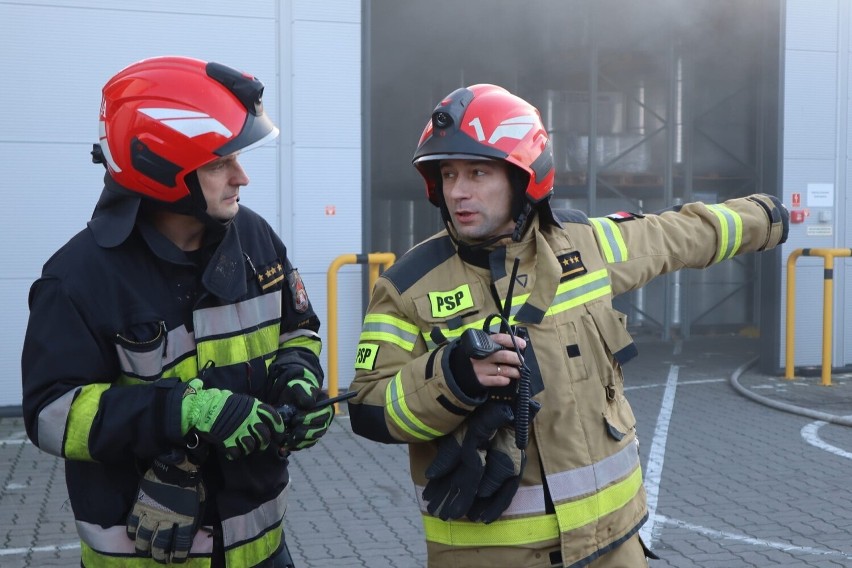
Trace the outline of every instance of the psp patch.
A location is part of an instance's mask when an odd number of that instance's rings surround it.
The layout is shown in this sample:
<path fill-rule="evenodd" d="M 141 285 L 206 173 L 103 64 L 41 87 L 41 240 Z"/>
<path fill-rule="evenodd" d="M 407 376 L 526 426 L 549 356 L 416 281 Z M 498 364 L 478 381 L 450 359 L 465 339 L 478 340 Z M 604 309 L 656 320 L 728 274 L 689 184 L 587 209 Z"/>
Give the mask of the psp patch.
<path fill-rule="evenodd" d="M 371 343 L 359 343 L 357 347 L 357 353 L 356 357 L 355 368 L 370 371 L 374 369 L 377 355 L 379 349 L 379 345 Z"/>
<path fill-rule="evenodd" d="M 573 251 L 557 256 L 562 271 L 560 283 L 587 273 L 587 270 L 582 261 L 581 256 L 579 251 Z"/>
<path fill-rule="evenodd" d="M 470 288 L 468 284 L 464 284 L 452 290 L 431 292 L 427 293 L 430 301 L 432 317 L 438 317 L 445 318 L 474 307 L 473 297 Z"/>
<path fill-rule="evenodd" d="M 621 212 L 617 212 L 606 215 L 606 219 L 607 218 L 617 223 L 628 221 L 636 219 L 643 218 L 644 215 L 636 213 L 625 212 Z"/>
<path fill-rule="evenodd" d="M 303 313 L 307 311 L 310 305 L 306 290 L 302 280 L 296 268 L 294 268 L 287 274 L 287 278 L 290 289 L 293 302 L 293 307 L 296 312 Z"/>

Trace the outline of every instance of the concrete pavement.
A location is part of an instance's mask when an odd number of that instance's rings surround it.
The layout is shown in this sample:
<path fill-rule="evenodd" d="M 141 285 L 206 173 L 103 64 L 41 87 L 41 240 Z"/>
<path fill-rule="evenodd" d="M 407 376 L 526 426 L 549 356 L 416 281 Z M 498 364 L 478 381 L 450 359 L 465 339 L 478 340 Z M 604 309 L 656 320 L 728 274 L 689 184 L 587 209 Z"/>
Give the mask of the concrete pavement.
<path fill-rule="evenodd" d="M 852 494 L 847 485 L 852 467 L 852 430 L 844 423 L 852 414 L 852 377 L 835 375 L 832 387 L 822 387 L 818 376 L 787 381 L 762 375 L 747 365 L 756 355 L 755 341 L 731 335 L 672 342 L 639 339 L 640 356 L 625 367 L 627 393 L 637 418 L 650 515 L 642 534 L 662 560 L 651 562 L 651 568 L 726 568 L 774 566 L 829 567 L 852 566 Z M 406 447 L 373 443 L 353 435 L 346 415 L 340 415 L 325 438 L 313 449 L 294 456 L 291 462 L 293 485 L 287 519 L 289 545 L 299 568 L 356 567 L 425 567 L 425 550 L 415 495 L 409 479 Z M 17 418 L 0 419 L 0 567 L 79 566 L 79 549 L 65 490 L 62 461 L 42 453 L 25 440 L 22 421 Z"/>

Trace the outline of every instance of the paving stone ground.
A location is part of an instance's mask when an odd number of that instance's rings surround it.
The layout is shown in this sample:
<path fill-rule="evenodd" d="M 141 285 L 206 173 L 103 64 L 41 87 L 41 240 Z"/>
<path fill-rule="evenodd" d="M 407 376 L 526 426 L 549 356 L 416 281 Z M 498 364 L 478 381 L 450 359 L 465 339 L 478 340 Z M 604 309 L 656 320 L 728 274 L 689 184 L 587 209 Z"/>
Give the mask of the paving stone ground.
<path fill-rule="evenodd" d="M 651 562 L 651 568 L 727 568 L 780 566 L 822 568 L 852 566 L 852 491 L 848 485 L 852 468 L 852 428 L 844 424 L 844 417 L 852 417 L 852 376 L 835 375 L 832 387 L 821 387 L 819 375 L 792 380 L 762 375 L 746 364 L 757 355 L 754 340 L 729 335 L 667 342 L 646 339 L 639 342 L 640 356 L 625 367 L 627 393 L 637 417 L 645 484 L 649 492 L 651 515 L 642 533 L 662 560 Z M 287 538 L 298 568 L 358 567 L 381 568 L 413 568 L 426 566 L 419 514 L 409 477 L 406 447 L 373 443 L 353 435 L 344 413 L 317 447 L 293 457 Z M 26 441 L 21 418 L 0 418 L 0 565 L 4 568 L 79 566 L 79 548 L 65 488 L 63 462 L 43 453 Z M 797 409 L 808 410 L 817 417 L 796 413 Z"/>

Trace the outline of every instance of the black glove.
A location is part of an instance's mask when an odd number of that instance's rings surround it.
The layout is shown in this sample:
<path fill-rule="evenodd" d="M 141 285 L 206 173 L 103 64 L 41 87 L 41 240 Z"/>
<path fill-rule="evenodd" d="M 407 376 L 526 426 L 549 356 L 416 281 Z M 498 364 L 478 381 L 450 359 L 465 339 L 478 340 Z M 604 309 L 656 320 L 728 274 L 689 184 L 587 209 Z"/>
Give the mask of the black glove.
<path fill-rule="evenodd" d="M 516 447 L 514 428 L 501 428 L 496 434 L 487 451 L 485 470 L 477 492 L 475 501 L 468 513 L 468 518 L 473 521 L 481 521 L 487 524 L 497 519 L 509 506 L 520 485 L 526 463 L 526 452 Z"/>
<path fill-rule="evenodd" d="M 520 485 L 527 460 L 525 450 L 518 448 L 516 432 L 512 425 L 498 429 L 487 450 L 485 468 L 477 493 L 476 498 L 467 515 L 470 520 L 490 523 L 499 518 L 509 506 Z M 542 406 L 537 400 L 528 400 L 528 428 Z"/>
<path fill-rule="evenodd" d="M 183 452 L 175 450 L 171 453 L 157 457 L 141 479 L 136 501 L 127 519 L 126 531 L 129 538 L 134 540 L 137 554 L 149 557 L 162 564 L 186 562 L 202 514 L 205 491 L 197 466 L 191 462 Z"/>
<path fill-rule="evenodd" d="M 309 369 L 294 365 L 285 366 L 273 364 L 270 368 L 268 380 L 272 383 L 266 400 L 275 405 L 291 404 L 301 409 L 308 410 L 314 407 L 321 393 L 322 376 L 318 377 Z"/>
<path fill-rule="evenodd" d="M 425 472 L 428 481 L 421 497 L 428 502 L 427 509 L 430 514 L 445 520 L 463 518 L 473 503 L 481 478 L 485 470 L 485 450 L 499 428 L 510 423 L 514 417 L 511 406 L 505 403 L 489 401 L 474 410 L 468 418 L 453 433 L 443 437 L 439 443 L 437 455 Z"/>

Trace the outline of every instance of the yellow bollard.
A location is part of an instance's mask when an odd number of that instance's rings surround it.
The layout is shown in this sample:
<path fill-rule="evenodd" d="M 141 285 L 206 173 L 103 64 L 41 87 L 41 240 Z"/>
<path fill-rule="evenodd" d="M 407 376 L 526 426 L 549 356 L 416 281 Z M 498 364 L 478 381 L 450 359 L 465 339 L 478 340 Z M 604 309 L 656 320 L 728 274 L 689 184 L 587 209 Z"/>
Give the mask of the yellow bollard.
<path fill-rule="evenodd" d="M 792 380 L 794 376 L 794 353 L 795 307 L 795 262 L 801 256 L 821 256 L 824 260 L 823 312 L 822 357 L 821 382 L 823 386 L 831 386 L 832 350 L 833 318 L 833 273 L 835 257 L 852 257 L 852 249 L 841 249 L 805 248 L 794 250 L 787 259 L 786 335 L 785 379 Z"/>
<path fill-rule="evenodd" d="M 339 256 L 333 260 L 327 273 L 327 298 L 328 312 L 327 316 L 328 336 L 328 397 L 337 396 L 339 390 L 337 373 L 338 357 L 338 347 L 337 334 L 338 330 L 337 313 L 337 273 L 341 266 L 348 264 L 369 264 L 369 290 L 372 290 L 379 276 L 379 265 L 386 271 L 395 261 L 396 256 L 392 253 L 370 253 L 366 255 L 347 254 Z M 335 413 L 339 412 L 339 406 L 335 403 Z"/>

